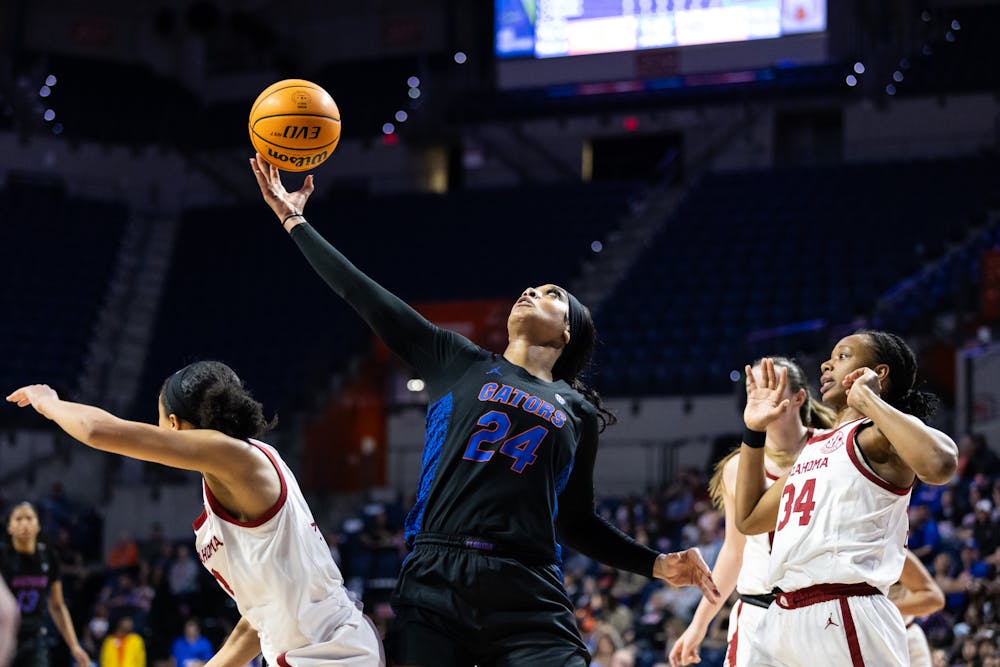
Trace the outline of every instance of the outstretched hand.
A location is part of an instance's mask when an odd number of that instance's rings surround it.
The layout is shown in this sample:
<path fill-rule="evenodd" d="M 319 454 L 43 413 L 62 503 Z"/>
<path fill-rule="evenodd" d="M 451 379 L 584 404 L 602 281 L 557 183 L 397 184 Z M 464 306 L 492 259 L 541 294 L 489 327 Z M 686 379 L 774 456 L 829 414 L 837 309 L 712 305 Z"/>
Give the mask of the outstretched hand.
<path fill-rule="evenodd" d="M 746 427 L 754 431 L 765 431 L 767 426 L 783 414 L 790 407 L 791 399 L 783 398 L 787 382 L 787 369 L 782 367 L 776 371 L 773 360 L 769 358 L 763 358 L 760 363 L 761 380 L 759 384 L 752 372 L 751 366 L 746 365 L 746 379 L 747 402 L 744 412 L 744 420 Z"/>
<path fill-rule="evenodd" d="M 26 407 L 30 405 L 36 409 L 39 413 L 45 415 L 38 406 L 47 399 L 58 399 L 57 393 L 47 385 L 43 384 L 23 386 L 10 394 L 5 398 L 9 402 L 14 403 L 19 407 Z"/>
<path fill-rule="evenodd" d="M 721 595 L 711 576 L 711 572 L 697 548 L 690 548 L 683 551 L 659 555 L 654 563 L 653 576 L 675 586 L 686 586 L 693 585 L 698 586 L 705 598 L 712 603 L 718 601 Z"/>
<path fill-rule="evenodd" d="M 307 175 L 300 190 L 293 192 L 288 192 L 282 182 L 278 168 L 264 160 L 260 153 L 256 153 L 254 158 L 250 158 L 250 164 L 265 201 L 275 213 L 280 221 L 284 222 L 288 216 L 303 213 L 304 207 L 314 188 L 312 175 Z M 300 217 L 296 222 L 302 222 Z"/>

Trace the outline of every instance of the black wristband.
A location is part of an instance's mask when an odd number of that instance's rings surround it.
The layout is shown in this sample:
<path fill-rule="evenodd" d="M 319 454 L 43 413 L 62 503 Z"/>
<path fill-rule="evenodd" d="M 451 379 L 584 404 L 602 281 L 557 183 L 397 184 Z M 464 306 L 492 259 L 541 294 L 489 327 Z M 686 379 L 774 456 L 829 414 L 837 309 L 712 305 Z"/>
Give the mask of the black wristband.
<path fill-rule="evenodd" d="M 304 220 L 304 215 L 301 213 L 294 213 L 289 215 L 283 219 L 281 224 L 284 225 L 290 218 L 295 217 L 302 217 Z"/>
<path fill-rule="evenodd" d="M 762 448 L 765 446 L 766 432 L 755 431 L 745 427 L 745 429 L 742 442 L 749 447 L 756 449 Z"/>

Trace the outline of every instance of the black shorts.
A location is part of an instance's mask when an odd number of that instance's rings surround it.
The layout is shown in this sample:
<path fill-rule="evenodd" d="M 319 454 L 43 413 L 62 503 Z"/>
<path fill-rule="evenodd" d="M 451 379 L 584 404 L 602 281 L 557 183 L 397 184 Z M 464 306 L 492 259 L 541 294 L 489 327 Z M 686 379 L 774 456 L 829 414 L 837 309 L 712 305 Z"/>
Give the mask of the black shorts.
<path fill-rule="evenodd" d="M 561 572 L 555 564 L 529 565 L 514 558 L 490 554 L 481 548 L 465 546 L 466 538 L 421 535 L 402 569 L 392 601 L 396 616 L 387 636 L 386 647 L 393 664 L 427 667 L 514 667 L 525 665 L 536 667 L 587 667 L 591 658 L 579 634 L 572 605 L 564 589 Z"/>
<path fill-rule="evenodd" d="M 19 635 L 17 641 L 17 647 L 9 667 L 49 667 L 49 648 L 45 634 L 37 631 L 27 635 Z"/>

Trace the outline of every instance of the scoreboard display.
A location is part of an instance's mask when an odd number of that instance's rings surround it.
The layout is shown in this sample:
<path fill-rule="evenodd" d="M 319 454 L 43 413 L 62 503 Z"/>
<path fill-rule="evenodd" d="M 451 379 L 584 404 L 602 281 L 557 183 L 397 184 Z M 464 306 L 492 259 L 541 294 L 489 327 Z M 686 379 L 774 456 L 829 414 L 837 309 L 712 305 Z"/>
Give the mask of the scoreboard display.
<path fill-rule="evenodd" d="M 607 53 L 780 38 L 784 36 L 825 31 L 827 26 L 827 0 L 495 0 L 495 51 L 498 59 L 541 59 L 590 54 Z"/>

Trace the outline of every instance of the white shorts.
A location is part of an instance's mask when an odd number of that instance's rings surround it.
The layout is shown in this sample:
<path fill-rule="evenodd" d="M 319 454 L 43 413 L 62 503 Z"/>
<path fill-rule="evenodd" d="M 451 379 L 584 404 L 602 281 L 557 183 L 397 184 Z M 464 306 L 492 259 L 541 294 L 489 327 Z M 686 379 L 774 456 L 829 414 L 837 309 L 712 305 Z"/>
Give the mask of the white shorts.
<path fill-rule="evenodd" d="M 785 609 L 781 603 L 785 594 L 779 593 L 776 602 L 770 606 L 754 634 L 748 636 L 751 650 L 748 664 L 758 667 L 813 667 L 821 664 L 825 667 L 860 667 L 864 665 L 877 665 L 881 667 L 907 667 L 909 663 L 905 626 L 898 610 L 884 595 L 856 595 L 845 597 L 820 596 L 820 602 Z"/>
<path fill-rule="evenodd" d="M 313 644 L 290 650 L 278 656 L 276 662 L 280 667 L 385 667 L 386 663 L 383 645 L 372 622 L 359 611 L 355 616 L 336 629 L 331 639 L 323 643 Z"/>
<path fill-rule="evenodd" d="M 920 626 L 915 623 L 912 623 L 907 627 L 906 636 L 909 653 L 910 667 L 932 667 L 931 651 L 927 640 L 925 634 Z"/>
<path fill-rule="evenodd" d="M 748 667 L 752 664 L 749 661 L 750 651 L 749 644 L 750 638 L 756 634 L 758 627 L 768 609 L 738 600 L 732 608 L 730 615 L 728 630 L 728 642 L 726 656 L 724 663 L 725 667 Z"/>

